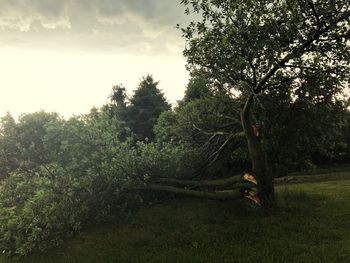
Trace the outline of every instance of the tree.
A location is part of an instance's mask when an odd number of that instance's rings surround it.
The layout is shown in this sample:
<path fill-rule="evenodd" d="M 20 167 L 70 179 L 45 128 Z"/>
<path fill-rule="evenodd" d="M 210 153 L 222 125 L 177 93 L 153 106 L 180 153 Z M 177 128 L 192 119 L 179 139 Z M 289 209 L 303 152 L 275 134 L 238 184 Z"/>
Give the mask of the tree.
<path fill-rule="evenodd" d="M 60 123 L 60 117 L 55 113 L 46 113 L 42 111 L 34 113 L 21 115 L 16 123 L 12 116 L 8 114 L 0 120 L 0 177 L 7 177 L 12 172 L 16 170 L 29 170 L 39 165 L 43 165 L 43 167 L 50 162 L 50 151 L 45 146 L 45 137 L 48 133 L 48 127 L 55 123 Z"/>
<path fill-rule="evenodd" d="M 314 72 L 314 74 L 310 73 L 304 86 L 299 88 L 290 97 L 290 87 L 286 86 L 285 87 L 279 86 L 278 90 L 260 96 L 259 101 L 261 106 L 256 107 L 258 112 L 259 118 L 264 125 L 264 145 L 270 160 L 273 160 L 272 167 L 274 171 L 274 176 L 280 176 L 291 170 L 300 170 L 311 169 L 316 166 L 328 164 L 336 164 L 342 162 L 346 149 L 345 139 L 343 135 L 344 125 L 345 127 L 346 106 L 345 102 L 342 98 L 335 99 L 338 93 L 333 93 L 331 86 L 321 90 L 320 88 L 323 77 L 323 72 Z"/>
<path fill-rule="evenodd" d="M 121 141 L 125 141 L 130 135 L 130 131 L 128 127 L 127 128 L 128 112 L 128 99 L 126 93 L 126 89 L 124 86 L 120 84 L 120 85 L 113 86 L 111 94 L 109 97 L 111 103 L 103 106 L 101 111 L 107 111 L 109 114 L 111 118 L 115 118 L 119 121 L 120 125 L 121 131 L 119 134 L 119 138 Z"/>
<path fill-rule="evenodd" d="M 179 108 L 194 100 L 213 96 L 213 92 L 208 85 L 209 83 L 206 77 L 205 73 L 204 73 L 200 71 L 196 71 L 191 73 L 191 77 L 185 91 L 184 97 L 179 103 Z"/>
<path fill-rule="evenodd" d="M 261 144 L 262 138 L 255 133 L 251 115 L 255 100 L 258 96 L 271 94 L 279 91 L 279 87 L 290 86 L 290 97 L 297 96 L 295 91 L 303 92 L 307 78 L 312 72 L 322 72 L 324 80 L 317 89 L 321 90 L 332 89 L 338 91 L 344 90 L 349 82 L 349 65 L 350 51 L 349 45 L 350 27 L 349 23 L 350 5 L 349 1 L 343 0 L 292 0 L 288 1 L 266 0 L 250 0 L 246 1 L 234 0 L 229 1 L 215 0 L 183 0 L 187 14 L 196 13 L 202 15 L 202 21 L 192 22 L 182 30 L 187 43 L 184 53 L 188 61 L 188 67 L 191 71 L 200 69 L 207 74 L 218 89 L 223 92 L 240 91 L 245 100 L 241 113 L 241 124 L 248 144 L 248 148 L 252 164 L 252 171 L 258 182 L 258 195 L 263 205 L 268 206 L 272 203 L 274 196 L 273 176 L 268 169 L 266 153 Z"/>
<path fill-rule="evenodd" d="M 149 140 L 149 141 L 154 139 L 154 135 L 153 128 L 158 118 L 162 112 L 170 109 L 170 105 L 169 105 L 164 97 L 163 93 L 157 87 L 159 82 L 155 82 L 150 74 L 145 77 L 143 77 L 138 87 L 133 96 L 130 100 L 130 105 L 128 106 L 127 113 L 126 121 L 127 125 L 135 135 L 137 139 L 142 141 Z"/>
<path fill-rule="evenodd" d="M 17 145 L 16 130 L 16 124 L 15 119 L 8 112 L 5 116 L 0 119 L 0 150 L 1 148 L 0 157 L 0 180 L 6 177 L 10 172 L 14 170 L 19 166 L 18 161 L 18 157 L 19 153 Z"/>
<path fill-rule="evenodd" d="M 168 104 L 162 92 L 157 87 L 159 82 L 155 82 L 151 75 L 148 75 L 142 78 L 137 89 L 130 99 L 127 96 L 125 87 L 121 85 L 114 86 L 110 97 L 111 103 L 103 107 L 103 111 L 108 111 L 112 118 L 116 117 L 119 121 L 123 131 L 119 136 L 120 141 L 125 141 L 130 135 L 130 131 L 138 141 L 152 141 L 154 138 L 153 128 L 157 120 L 161 113 L 170 109 L 170 104 Z"/>
<path fill-rule="evenodd" d="M 184 97 L 173 111 L 168 111 L 161 114 L 155 127 L 156 139 L 161 142 L 186 143 L 190 145 L 197 152 L 200 157 L 196 174 L 192 174 L 191 177 L 210 178 L 219 178 L 228 174 L 236 173 L 240 171 L 246 166 L 247 162 L 242 162 L 242 144 L 244 144 L 242 133 L 238 133 L 241 129 L 240 125 L 234 117 L 239 111 L 240 105 L 240 101 L 227 95 L 219 92 L 215 92 L 209 87 L 209 83 L 203 74 L 197 72 L 192 75 L 186 88 Z M 221 147 L 224 143 L 226 147 Z"/>

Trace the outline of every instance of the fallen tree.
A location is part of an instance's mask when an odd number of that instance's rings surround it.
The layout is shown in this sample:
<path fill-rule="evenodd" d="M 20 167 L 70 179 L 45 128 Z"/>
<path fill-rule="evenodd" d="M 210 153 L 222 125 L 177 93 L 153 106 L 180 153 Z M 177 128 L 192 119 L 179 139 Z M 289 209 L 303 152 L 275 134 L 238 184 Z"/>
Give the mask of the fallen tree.
<path fill-rule="evenodd" d="M 145 184 L 141 186 L 135 186 L 127 188 L 127 190 L 154 191 L 158 191 L 192 197 L 219 200 L 232 200 L 246 197 L 260 205 L 260 201 L 256 194 L 257 192 L 257 183 L 254 177 L 249 174 L 245 173 L 241 175 L 234 176 L 224 179 L 194 181 L 196 180 L 184 180 L 169 178 L 161 178 L 154 180 L 150 183 Z"/>
<path fill-rule="evenodd" d="M 167 184 L 183 186 L 194 187 L 208 186 L 215 187 L 224 187 L 236 184 L 242 181 L 242 177 L 240 175 L 236 175 L 228 178 L 223 179 L 211 180 L 184 180 L 169 178 L 160 178 L 152 181 L 155 183 L 167 183 Z"/>

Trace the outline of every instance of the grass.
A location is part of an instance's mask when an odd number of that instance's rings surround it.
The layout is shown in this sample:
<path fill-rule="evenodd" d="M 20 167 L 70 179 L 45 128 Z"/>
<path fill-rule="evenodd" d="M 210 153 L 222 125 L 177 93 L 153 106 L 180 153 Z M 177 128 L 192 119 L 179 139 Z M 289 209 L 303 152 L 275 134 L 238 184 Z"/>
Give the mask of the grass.
<path fill-rule="evenodd" d="M 292 175 L 314 175 L 327 174 L 331 174 L 343 172 L 349 172 L 350 170 L 350 165 L 348 164 L 340 164 L 340 165 L 333 166 L 335 165 L 329 166 L 317 167 L 313 169 L 305 171 L 294 172 L 290 174 Z"/>
<path fill-rule="evenodd" d="M 305 176 L 305 181 L 301 185 L 299 178 L 297 182 L 285 184 L 279 181 L 277 188 L 278 204 L 275 209 L 267 213 L 243 203 L 235 202 L 225 202 L 190 199 L 176 199 L 142 208 L 136 212 L 128 219 L 121 219 L 88 229 L 60 246 L 43 253 L 34 254 L 22 261 L 30 263 L 71 262 L 178 262 L 302 262 L 349 262 L 350 254 L 350 173 L 343 173 L 316 180 Z M 0 263 L 12 261 L 0 257 Z"/>

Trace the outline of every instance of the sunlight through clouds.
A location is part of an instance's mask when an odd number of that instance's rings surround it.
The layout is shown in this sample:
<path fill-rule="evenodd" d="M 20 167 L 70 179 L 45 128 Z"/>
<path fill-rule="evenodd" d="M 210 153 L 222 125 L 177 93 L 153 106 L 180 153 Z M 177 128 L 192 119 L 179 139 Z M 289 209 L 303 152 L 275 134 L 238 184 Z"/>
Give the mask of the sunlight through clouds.
<path fill-rule="evenodd" d="M 182 97 L 188 78 L 182 53 L 185 44 L 180 31 L 175 28 L 176 23 L 186 23 L 183 7 L 176 0 L 141 1 L 119 0 L 49 0 L 45 1 L 29 0 L 0 0 L 0 76 L 0 116 L 9 111 L 15 115 L 39 110 L 56 111 L 65 116 L 87 112 L 94 106 L 100 106 L 106 103 L 112 86 L 121 83 L 127 87 L 130 94 L 136 87 L 141 77 L 147 74 L 152 74 L 156 80 L 160 80 L 160 87 L 170 102 L 174 103 Z"/>
<path fill-rule="evenodd" d="M 153 74 L 156 80 L 160 80 L 160 87 L 165 93 L 169 101 L 173 103 L 181 97 L 187 81 L 187 75 L 184 61 L 180 58 L 169 56 L 156 57 L 124 55 L 108 55 L 80 53 L 67 53 L 47 51 L 20 51 L 12 49 L 0 52 L 0 56 L 4 59 L 0 60 L 0 70 L 2 74 L 0 81 L 1 96 L 0 101 L 0 112 L 2 116 L 7 110 L 17 116 L 22 113 L 41 110 L 56 111 L 65 116 L 89 111 L 94 106 L 100 106 L 107 102 L 112 86 L 121 83 L 127 87 L 130 94 L 136 88 L 140 78 L 149 73 Z"/>

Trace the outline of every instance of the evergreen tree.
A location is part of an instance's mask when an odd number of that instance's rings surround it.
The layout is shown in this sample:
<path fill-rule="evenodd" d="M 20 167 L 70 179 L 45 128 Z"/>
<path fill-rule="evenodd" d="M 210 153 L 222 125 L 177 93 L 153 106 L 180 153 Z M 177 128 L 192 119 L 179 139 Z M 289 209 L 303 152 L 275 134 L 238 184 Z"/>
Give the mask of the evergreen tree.
<path fill-rule="evenodd" d="M 127 117 L 126 121 L 128 126 L 134 134 L 138 140 L 147 141 L 154 139 L 154 135 L 153 128 L 158 118 L 162 112 L 170 109 L 170 105 L 169 105 L 164 97 L 163 93 L 157 87 L 159 82 L 155 82 L 151 75 L 147 75 L 146 77 L 143 77 L 138 87 L 133 96 L 130 100 L 130 104 L 127 111 Z"/>
<path fill-rule="evenodd" d="M 190 79 L 185 91 L 184 97 L 179 103 L 179 104 L 180 109 L 182 107 L 191 101 L 198 99 L 201 99 L 209 96 L 213 96 L 214 95 L 212 91 L 209 86 L 209 81 L 206 76 L 204 72 L 198 71 L 196 71 L 191 73 L 191 79 Z"/>
<path fill-rule="evenodd" d="M 115 118 L 119 121 L 120 125 L 121 131 L 119 135 L 119 140 L 121 141 L 125 141 L 128 136 L 130 136 L 130 132 L 128 126 L 127 127 L 128 111 L 128 106 L 127 102 L 126 88 L 122 85 L 121 84 L 113 86 L 111 94 L 109 97 L 110 101 L 110 103 L 106 105 L 102 108 L 103 111 L 107 111 L 109 114 L 111 118 Z"/>

